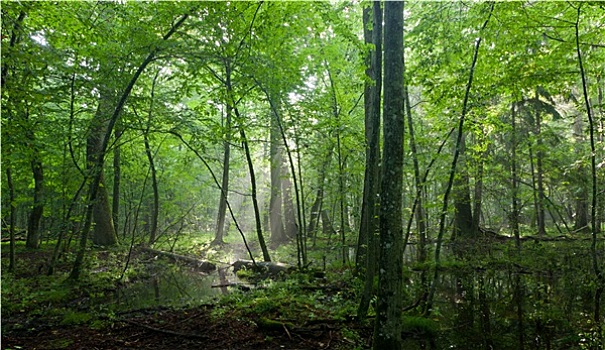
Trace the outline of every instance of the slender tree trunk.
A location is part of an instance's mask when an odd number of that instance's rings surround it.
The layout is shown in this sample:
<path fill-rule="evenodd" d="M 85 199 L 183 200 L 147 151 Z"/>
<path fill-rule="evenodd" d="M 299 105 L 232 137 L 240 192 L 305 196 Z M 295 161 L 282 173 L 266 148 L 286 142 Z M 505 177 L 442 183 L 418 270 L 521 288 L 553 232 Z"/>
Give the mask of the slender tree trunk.
<path fill-rule="evenodd" d="M 240 125 L 240 134 L 244 148 L 250 175 L 252 192 L 252 198 L 254 210 L 256 226 L 257 235 L 261 249 L 263 254 L 263 258 L 265 262 L 270 262 L 271 260 L 264 238 L 262 230 L 262 224 L 260 216 L 260 212 L 258 204 L 257 195 L 256 181 L 253 164 L 248 143 L 244 129 Z M 239 114 L 235 106 L 235 112 L 239 118 Z"/>
<path fill-rule="evenodd" d="M 482 202 L 483 184 L 484 164 L 484 160 L 487 155 L 487 149 L 479 158 L 477 162 L 477 173 L 475 181 L 474 196 L 473 206 L 472 227 L 471 229 L 473 234 L 477 237 L 480 231 L 480 227 L 482 211 Z"/>
<path fill-rule="evenodd" d="M 483 37 L 479 37 L 475 44 L 474 52 L 469 75 L 469 79 L 467 84 L 462 107 L 462 111 L 458 127 L 458 134 L 454 156 L 450 168 L 448 183 L 444 195 L 442 208 L 439 221 L 439 228 L 437 240 L 437 244 L 435 250 L 435 265 L 433 279 L 427 300 L 425 314 L 430 314 L 432 310 L 433 300 L 439 273 L 440 257 L 441 247 L 445 230 L 445 219 L 448 207 L 448 198 L 454 181 L 460 148 L 462 143 L 464 122 L 466 117 L 469 99 L 480 46 Z M 487 27 L 494 9 L 495 4 L 491 2 L 488 17 L 482 26 L 481 31 Z"/>
<path fill-rule="evenodd" d="M 115 129 L 114 135 L 116 140 L 113 151 L 113 182 L 112 205 L 112 218 L 116 235 L 119 233 L 119 220 L 120 198 L 121 174 L 121 148 L 119 142 L 123 131 L 122 126 L 118 124 Z"/>
<path fill-rule="evenodd" d="M 43 200 L 43 181 L 44 179 L 42 165 L 39 152 L 36 146 L 33 146 L 33 153 L 31 163 L 31 168 L 33 173 L 34 183 L 33 207 L 28 220 L 28 229 L 26 241 L 26 247 L 35 249 L 39 248 L 40 240 L 40 223 L 42 216 L 44 207 Z M 33 139 L 33 132 L 31 132 L 31 136 Z M 35 140 L 29 139 L 33 142 Z"/>
<path fill-rule="evenodd" d="M 153 195 L 153 204 L 151 210 L 149 237 L 149 244 L 151 245 L 155 242 L 157 235 L 159 211 L 159 195 L 158 184 L 155 165 L 152 152 L 149 141 L 149 134 L 153 112 L 156 82 L 160 71 L 158 70 L 152 82 L 151 95 L 151 99 L 150 103 L 146 129 L 144 133 L 144 139 L 145 151 L 148 159 L 151 175 Z"/>
<path fill-rule="evenodd" d="M 316 235 L 323 203 L 325 182 L 326 173 L 332 158 L 332 150 L 333 146 L 331 145 L 326 152 L 325 157 L 323 160 L 318 179 L 316 194 L 315 199 L 311 207 L 310 213 L 310 217 L 307 232 L 308 236 L 313 238 L 313 246 L 315 246 L 316 240 Z"/>
<path fill-rule="evenodd" d="M 577 183 L 578 188 L 574 193 L 575 210 L 574 231 L 590 232 L 588 218 L 589 196 L 587 182 L 587 173 L 585 165 L 580 162 L 574 176 L 578 180 Z M 576 153 L 581 155 L 582 149 L 581 145 L 585 142 L 583 123 L 581 115 L 577 115 L 573 128 L 576 145 Z"/>
<path fill-rule="evenodd" d="M 221 185 L 221 194 L 219 204 L 215 237 L 212 243 L 220 245 L 225 243 L 223 239 L 224 235 L 225 222 L 228 196 L 229 182 L 230 156 L 231 129 L 232 109 L 230 103 L 227 103 L 226 110 L 226 116 L 224 128 L 225 128 L 225 139 L 223 143 L 224 148 L 223 159 L 223 169 Z"/>
<path fill-rule="evenodd" d="M 536 167 L 537 191 L 537 215 L 538 235 L 546 235 L 545 226 L 544 190 L 543 158 L 544 153 L 543 150 L 543 146 L 541 132 L 541 114 L 539 110 L 536 110 L 535 120 L 536 118 L 535 133 L 537 138 L 536 151 Z M 536 94 L 535 98 L 539 99 L 538 93 L 536 88 Z"/>
<path fill-rule="evenodd" d="M 517 149 L 517 137 L 516 114 L 515 104 L 512 101 L 511 106 L 511 178 L 512 208 L 510 216 L 510 223 L 514 237 L 517 250 L 520 251 L 521 247 L 519 224 L 518 186 L 517 161 L 516 155 Z"/>
<path fill-rule="evenodd" d="M 150 245 L 154 243 L 156 239 L 157 235 L 158 220 L 159 212 L 159 196 L 158 185 L 155 166 L 152 151 L 149 142 L 148 135 L 149 127 L 144 135 L 144 140 L 145 150 L 149 163 L 151 175 L 153 195 L 153 203 L 151 208 L 151 212 L 149 232 L 149 243 Z"/>
<path fill-rule="evenodd" d="M 538 217 L 539 208 L 538 195 L 536 176 L 535 167 L 535 158 L 533 155 L 533 145 L 528 141 L 528 149 L 530 161 L 530 166 L 532 185 L 532 190 L 534 206 L 534 215 L 533 220 L 531 226 L 532 228 L 536 227 L 539 220 Z"/>
<path fill-rule="evenodd" d="M 373 85 L 366 83 L 364 94 L 366 150 L 366 163 L 364 179 L 364 186 L 361 221 L 356 261 L 357 270 L 364 279 L 364 289 L 357 312 L 358 318 L 362 319 L 366 317 L 370 302 L 374 294 L 374 283 L 378 254 L 378 241 L 379 223 L 377 219 L 379 204 L 378 198 L 380 179 L 380 110 L 382 79 L 382 23 L 383 15 L 380 1 L 372 1 L 372 8 L 364 8 L 364 34 L 366 43 L 374 43 L 374 49 L 370 54 L 368 68 L 365 73 L 373 80 Z M 371 32 L 368 27 L 371 19 L 372 25 Z"/>
<path fill-rule="evenodd" d="M 381 181 L 380 210 L 379 281 L 373 349 L 387 349 L 396 350 L 402 348 L 401 334 L 402 296 L 403 241 L 402 208 L 404 121 L 403 100 L 404 73 L 403 58 L 403 2 L 385 2 L 384 65 L 384 118 L 383 175 Z"/>
<path fill-rule="evenodd" d="M 281 174 L 283 159 L 281 144 L 281 135 L 279 129 L 278 119 L 280 117 L 277 111 L 279 107 L 276 106 L 271 118 L 270 125 L 270 162 L 271 166 L 270 170 L 271 184 L 270 209 L 269 215 L 270 219 L 271 242 L 274 248 L 280 245 L 287 240 L 284 227 L 282 204 L 283 206 L 282 191 L 282 174 Z"/>
<path fill-rule="evenodd" d="M 591 169 L 592 191 L 591 214 L 592 237 L 591 246 L 592 267 L 596 278 L 596 284 L 594 300 L 594 310 L 593 319 L 596 325 L 597 343 L 603 344 L 603 340 L 601 313 L 601 298 L 605 288 L 605 277 L 599 263 L 597 244 L 598 234 L 597 221 L 598 195 L 598 184 L 596 159 L 595 126 L 588 95 L 587 84 L 580 47 L 579 34 L 579 24 L 581 13 L 581 3 L 577 8 L 577 19 L 575 23 L 575 29 L 576 49 L 581 76 L 584 101 L 589 125 L 589 134 L 591 154 Z M 597 344 L 596 348 L 600 347 Z"/>
<path fill-rule="evenodd" d="M 12 175 L 11 166 L 7 161 L 4 165 L 5 166 L 7 179 L 7 183 L 9 190 L 9 205 L 10 209 L 9 220 L 9 235 L 10 239 L 9 256 L 9 265 L 8 272 L 14 272 L 15 268 L 15 232 L 16 218 L 15 193 L 14 184 L 12 179 Z"/>

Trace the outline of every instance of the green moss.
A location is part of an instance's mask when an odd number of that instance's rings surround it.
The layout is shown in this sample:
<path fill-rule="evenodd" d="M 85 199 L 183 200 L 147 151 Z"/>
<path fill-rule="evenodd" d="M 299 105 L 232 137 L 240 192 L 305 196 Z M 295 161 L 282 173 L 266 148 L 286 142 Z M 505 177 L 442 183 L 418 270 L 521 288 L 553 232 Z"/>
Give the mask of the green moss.
<path fill-rule="evenodd" d="M 431 319 L 423 317 L 413 316 L 403 316 L 402 321 L 402 334 L 410 335 L 422 338 L 434 338 L 438 335 L 439 329 L 439 324 L 435 321 Z"/>

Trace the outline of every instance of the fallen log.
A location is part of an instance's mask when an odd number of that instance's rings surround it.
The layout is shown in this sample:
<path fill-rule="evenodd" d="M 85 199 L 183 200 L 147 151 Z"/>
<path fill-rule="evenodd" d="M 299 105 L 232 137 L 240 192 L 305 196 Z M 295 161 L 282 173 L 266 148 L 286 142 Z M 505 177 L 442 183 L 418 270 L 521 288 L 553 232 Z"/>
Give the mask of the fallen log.
<path fill-rule="evenodd" d="M 254 262 L 250 260 L 237 260 L 231 265 L 234 269 L 234 274 L 243 269 L 251 270 L 258 273 L 272 275 L 278 275 L 282 273 L 288 273 L 296 269 L 295 268 L 287 264 L 272 262 Z"/>
<path fill-rule="evenodd" d="M 153 249 L 146 247 L 142 247 L 142 251 L 159 256 L 164 256 L 176 261 L 181 261 L 193 265 L 198 269 L 205 272 L 210 272 L 216 270 L 216 265 L 210 262 L 203 260 L 198 259 L 191 257 L 163 251 Z"/>

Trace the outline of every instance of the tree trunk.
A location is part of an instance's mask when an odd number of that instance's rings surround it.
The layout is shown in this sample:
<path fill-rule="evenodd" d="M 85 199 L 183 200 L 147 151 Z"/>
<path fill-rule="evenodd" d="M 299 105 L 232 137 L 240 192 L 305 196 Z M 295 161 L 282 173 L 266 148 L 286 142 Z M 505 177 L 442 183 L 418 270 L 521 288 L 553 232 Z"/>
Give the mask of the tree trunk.
<path fill-rule="evenodd" d="M 598 232 L 597 223 L 598 193 L 598 183 L 596 157 L 595 132 L 595 124 L 589 99 L 586 77 L 583 64 L 579 38 L 579 22 L 581 15 L 581 6 L 577 6 L 577 18 L 575 24 L 575 29 L 576 49 L 582 82 L 582 87 L 587 117 L 589 125 L 589 135 L 591 154 L 591 178 L 592 182 L 591 221 L 592 234 L 591 247 L 591 256 L 593 271 L 596 278 L 596 286 L 594 298 L 594 307 L 593 320 L 596 326 L 597 343 L 603 344 L 603 338 L 601 312 L 601 297 L 605 290 L 605 276 L 602 269 L 599 264 L 597 245 Z"/>
<path fill-rule="evenodd" d="M 119 220 L 120 198 L 121 174 L 121 152 L 119 140 L 122 134 L 122 125 L 117 125 L 114 133 L 116 142 L 115 143 L 113 151 L 113 182 L 112 205 L 112 218 L 116 235 L 117 236 L 119 232 Z"/>
<path fill-rule="evenodd" d="M 512 208 L 510 216 L 510 223 L 515 240 L 517 250 L 521 249 L 520 233 L 519 228 L 519 216 L 518 193 L 518 185 L 517 162 L 516 156 L 517 144 L 516 114 L 516 112 L 514 101 L 511 105 L 511 178 Z"/>
<path fill-rule="evenodd" d="M 28 220 L 28 229 L 26 241 L 26 247 L 35 249 L 39 248 L 40 240 L 40 222 L 42 217 L 44 206 L 42 197 L 43 189 L 43 182 L 44 178 L 43 174 L 42 163 L 40 159 L 40 154 L 35 144 L 33 147 L 33 153 L 31 163 L 31 167 L 33 174 L 34 184 L 33 207 Z M 32 139 L 29 139 L 34 143 L 32 130 L 31 135 Z"/>
<path fill-rule="evenodd" d="M 473 217 L 471 205 L 469 177 L 465 156 L 466 146 L 466 137 L 463 133 L 459 149 L 459 155 L 460 159 L 457 173 L 454 180 L 452 195 L 454 202 L 455 214 L 454 223 L 453 240 L 463 239 L 472 239 L 476 237 L 473 231 Z"/>
<path fill-rule="evenodd" d="M 108 122 L 106 134 L 102 139 L 99 155 L 93 164 L 87 164 L 90 168 L 90 176 L 91 180 L 89 188 L 88 197 L 89 204 L 86 210 L 83 228 L 80 235 L 80 244 L 69 277 L 70 280 L 78 280 L 80 276 L 87 246 L 87 240 L 92 225 L 93 209 L 93 205 L 97 198 L 102 181 L 102 171 L 104 163 L 104 156 L 107 149 L 109 138 L 113 129 L 134 86 L 142 73 L 155 57 L 160 47 L 156 47 L 147 55 L 130 80 L 122 93 L 112 114 Z M 189 15 L 184 14 L 175 22 L 167 33 L 163 36 L 162 40 L 167 41 L 185 21 Z"/>
<path fill-rule="evenodd" d="M 384 65 L 385 69 L 384 90 L 384 116 L 383 175 L 381 181 L 380 211 L 379 281 L 373 349 L 390 349 L 395 350 L 403 348 L 401 338 L 403 245 L 402 206 L 404 116 L 403 89 L 404 84 L 403 73 L 403 2 L 385 2 Z"/>
<path fill-rule="evenodd" d="M 588 219 L 589 196 L 586 179 L 587 177 L 587 173 L 585 165 L 580 161 L 577 170 L 574 176 L 577 181 L 577 185 L 578 187 L 574 193 L 575 210 L 574 231 L 589 232 Z M 573 129 L 576 143 L 576 154 L 582 154 L 582 149 L 581 145 L 585 143 L 584 130 L 581 114 L 578 114 L 574 123 Z"/>
<path fill-rule="evenodd" d="M 331 162 L 333 145 L 330 145 L 327 151 L 321 167 L 318 179 L 317 188 L 315 199 L 311 207 L 310 217 L 307 232 L 308 236 L 313 238 L 313 247 L 316 243 L 316 235 L 322 209 L 323 204 L 325 181 L 326 173 L 330 163 Z"/>
<path fill-rule="evenodd" d="M 291 194 L 293 190 L 292 182 L 290 179 L 288 168 L 285 162 L 283 162 L 281 171 L 282 177 L 282 191 L 283 207 L 284 211 L 283 215 L 284 223 L 285 227 L 284 236 L 286 240 L 291 239 L 296 237 L 298 230 L 295 217 L 295 211 L 293 199 Z"/>
<path fill-rule="evenodd" d="M 258 204 L 257 195 L 256 181 L 253 164 L 248 143 L 244 129 L 240 125 L 240 134 L 244 148 L 247 162 L 250 174 L 252 193 L 252 198 L 254 210 L 256 226 L 257 235 L 261 249 L 263 254 L 263 258 L 265 262 L 270 262 L 271 260 L 264 238 L 262 230 L 262 225 L 260 216 L 260 212 Z M 239 113 L 236 106 L 235 108 L 234 106 L 236 115 L 239 117 Z"/>
<path fill-rule="evenodd" d="M 153 112 L 156 82 L 160 71 L 158 70 L 153 79 L 151 91 L 151 97 L 147 122 L 147 126 L 143 136 L 144 138 L 145 151 L 148 159 L 151 175 L 153 195 L 153 203 L 150 215 L 149 244 L 151 245 L 155 242 L 157 235 L 159 211 L 159 194 L 157 176 L 152 151 L 149 142 L 149 134 Z"/>
<path fill-rule="evenodd" d="M 7 179 L 7 183 L 9 190 L 10 211 L 9 218 L 9 234 L 10 238 L 9 257 L 9 265 L 8 272 L 14 272 L 15 268 L 15 230 L 16 220 L 15 191 L 13 182 L 12 177 L 11 165 L 5 162 L 6 173 Z"/>
<path fill-rule="evenodd" d="M 539 110 L 536 110 L 535 121 L 535 134 L 537 138 L 536 149 L 536 165 L 537 191 L 537 215 L 538 235 L 546 235 L 545 226 L 545 209 L 544 207 L 545 203 L 544 196 L 545 198 L 544 189 L 543 159 L 544 155 L 541 132 L 541 114 Z M 539 99 L 538 93 L 536 88 L 536 94 L 535 98 Z"/>
<path fill-rule="evenodd" d="M 270 160 L 271 166 L 270 170 L 271 184 L 270 209 L 269 213 L 270 221 L 271 242 L 274 248 L 287 241 L 284 228 L 282 207 L 283 203 L 282 194 L 282 174 L 281 174 L 283 159 L 281 144 L 281 135 L 278 122 L 279 115 L 276 106 L 270 121 Z"/>
<path fill-rule="evenodd" d="M 218 244 L 219 245 L 224 244 L 223 238 L 224 234 L 225 223 L 229 182 L 230 154 L 231 130 L 232 106 L 227 102 L 226 111 L 226 116 L 224 128 L 225 128 L 225 139 L 223 143 L 224 148 L 223 161 L 223 169 L 221 185 L 221 194 L 219 204 L 215 237 L 212 243 L 214 245 Z"/>
<path fill-rule="evenodd" d="M 445 219 L 447 212 L 449 195 L 453 185 L 459 156 L 463 140 L 464 130 L 464 124 L 468 108 L 468 103 L 472 86 L 480 46 L 483 37 L 479 37 L 475 44 L 474 52 L 470 69 L 468 82 L 467 83 L 462 107 L 462 111 L 458 126 L 458 133 L 454 155 L 450 168 L 448 182 L 443 199 L 443 203 L 439 220 L 439 228 L 436 247 L 435 248 L 435 266 L 433 275 L 433 279 L 427 300 L 424 312 L 427 315 L 431 313 L 439 272 L 441 246 L 443 241 L 443 237 L 445 232 Z M 481 29 L 485 29 L 491 18 L 495 5 L 493 2 L 489 4 L 490 10 L 488 16 Z"/>
<path fill-rule="evenodd" d="M 479 229 L 481 221 L 482 209 L 483 178 L 484 170 L 484 160 L 487 155 L 487 149 L 480 156 L 477 162 L 477 173 L 475 181 L 474 196 L 472 216 L 472 224 L 471 231 L 476 238 L 479 233 Z"/>
<path fill-rule="evenodd" d="M 364 178 L 364 184 L 361 221 L 357 247 L 356 268 L 359 274 L 364 280 L 364 289 L 356 315 L 361 319 L 366 317 L 370 302 L 374 293 L 374 279 L 376 271 L 376 266 L 378 241 L 377 236 L 379 223 L 377 219 L 380 176 L 380 107 L 382 76 L 382 10 L 380 6 L 380 1 L 372 1 L 372 8 L 368 7 L 364 9 L 363 17 L 365 43 L 374 43 L 375 48 L 370 54 L 367 63 L 366 75 L 373 80 L 374 84 L 366 82 L 364 92 L 365 124 L 366 150 L 366 164 Z M 372 19 L 372 29 L 367 28 Z"/>
<path fill-rule="evenodd" d="M 154 243 L 156 239 L 157 233 L 159 210 L 159 195 L 157 178 L 156 174 L 156 170 L 151 149 L 148 138 L 149 126 L 144 134 L 144 140 L 145 150 L 149 163 L 151 175 L 153 194 L 153 203 L 151 209 L 150 217 L 149 238 L 149 243 L 150 245 Z"/>
<path fill-rule="evenodd" d="M 102 147 L 112 109 L 113 103 L 113 99 L 111 93 L 106 89 L 101 87 L 101 94 L 98 107 L 89 129 L 89 134 L 87 140 L 87 165 L 89 169 L 97 166 L 104 155 L 104 151 Z M 102 246 L 110 246 L 117 243 L 117 239 L 113 224 L 109 200 L 108 190 L 105 184 L 103 169 L 102 168 L 95 170 L 100 173 L 100 181 L 96 198 L 93 204 L 93 218 L 94 224 L 92 239 L 93 243 Z"/>

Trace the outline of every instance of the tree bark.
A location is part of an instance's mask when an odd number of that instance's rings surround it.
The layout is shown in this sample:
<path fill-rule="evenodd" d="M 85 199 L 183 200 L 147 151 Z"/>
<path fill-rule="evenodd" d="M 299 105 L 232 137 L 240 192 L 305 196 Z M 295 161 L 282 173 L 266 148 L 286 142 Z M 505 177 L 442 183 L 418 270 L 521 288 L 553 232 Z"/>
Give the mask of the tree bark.
<path fill-rule="evenodd" d="M 378 255 L 378 241 L 377 236 L 379 223 L 377 219 L 379 199 L 378 201 L 380 178 L 380 106 L 382 79 L 382 11 L 379 1 L 372 1 L 372 8 L 368 7 L 364 9 L 363 17 L 365 43 L 374 43 L 374 50 L 370 52 L 367 64 L 366 74 L 374 83 L 366 82 L 364 92 L 366 155 L 366 164 L 364 178 L 364 184 L 361 220 L 357 247 L 356 268 L 360 277 L 364 278 L 364 289 L 357 312 L 358 318 L 362 319 L 366 317 L 370 302 L 374 293 L 374 279 L 376 272 L 376 262 Z M 368 28 L 371 19 L 372 29 Z"/>
<path fill-rule="evenodd" d="M 225 128 L 225 139 L 223 143 L 224 148 L 223 159 L 223 168 L 221 184 L 221 196 L 220 196 L 215 237 L 212 243 L 220 245 L 224 243 L 223 239 L 224 235 L 225 221 L 226 214 L 229 183 L 230 153 L 231 131 L 232 108 L 229 102 L 227 103 L 226 110 L 226 116 L 224 128 Z"/>
<path fill-rule="evenodd" d="M 40 154 L 38 148 L 34 145 L 32 148 L 33 155 L 32 156 L 31 165 L 34 181 L 34 186 L 33 205 L 28 222 L 28 230 L 27 234 L 26 247 L 29 248 L 35 249 L 39 248 L 40 240 L 40 223 L 44 209 L 43 198 L 43 183 L 44 179 L 43 172 L 42 163 L 40 159 Z M 34 142 L 33 138 L 33 130 L 30 134 L 32 144 Z"/>
<path fill-rule="evenodd" d="M 403 76 L 403 2 L 393 2 L 385 2 L 384 63 L 385 82 L 384 87 L 384 115 L 383 174 L 381 181 L 380 214 L 379 274 L 379 281 L 373 349 L 389 349 L 396 350 L 402 348 L 401 333 L 402 299 L 403 237 L 402 214 L 403 156 L 404 127 Z"/>
<path fill-rule="evenodd" d="M 544 156 L 541 132 L 541 112 L 536 108 L 535 123 L 535 134 L 537 139 L 536 144 L 536 166 L 537 192 L 537 215 L 538 235 L 546 235 L 545 226 L 545 209 L 544 196 L 545 198 L 544 189 L 543 158 Z M 538 100 L 539 96 L 536 88 L 535 98 Z"/>
<path fill-rule="evenodd" d="M 109 119 L 113 104 L 113 94 L 104 87 L 100 87 L 101 94 L 96 113 L 91 122 L 87 142 L 87 166 L 89 170 L 97 166 L 103 157 L 105 152 L 102 148 L 107 131 Z M 93 218 L 94 224 L 92 239 L 93 243 L 102 246 L 109 246 L 117 244 L 117 238 L 114 227 L 110 208 L 108 191 L 105 183 L 103 169 L 98 169 L 100 180 L 96 198 L 93 204 Z"/>
<path fill-rule="evenodd" d="M 458 171 L 454 179 L 452 195 L 454 202 L 455 213 L 453 237 L 454 240 L 461 239 L 471 239 L 475 238 L 475 234 L 473 232 L 473 215 L 471 206 L 470 189 L 468 169 L 466 163 L 465 155 L 466 151 L 466 137 L 463 133 L 460 144 L 456 146 L 459 153 L 459 162 Z"/>

